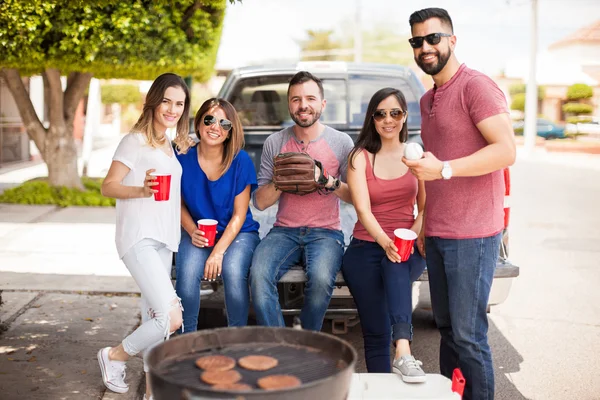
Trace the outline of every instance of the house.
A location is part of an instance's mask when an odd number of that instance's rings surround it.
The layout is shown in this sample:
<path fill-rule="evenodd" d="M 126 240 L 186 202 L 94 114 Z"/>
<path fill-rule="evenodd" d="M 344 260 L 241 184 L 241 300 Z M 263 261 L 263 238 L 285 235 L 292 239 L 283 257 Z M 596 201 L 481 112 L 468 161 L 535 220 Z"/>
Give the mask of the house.
<path fill-rule="evenodd" d="M 594 108 L 593 116 L 600 116 L 600 19 L 593 23 L 550 45 L 546 50 L 539 53 L 537 60 L 537 84 L 545 87 L 545 97 L 538 106 L 538 114 L 554 121 L 565 121 L 565 115 L 562 110 L 562 106 L 568 102 L 566 98 L 567 90 L 570 85 L 577 83 L 584 83 L 591 86 L 594 91 L 594 96 L 590 102 Z M 511 83 L 526 83 L 528 76 L 528 60 L 513 60 L 508 63 L 503 75 L 493 78 L 507 94 Z"/>

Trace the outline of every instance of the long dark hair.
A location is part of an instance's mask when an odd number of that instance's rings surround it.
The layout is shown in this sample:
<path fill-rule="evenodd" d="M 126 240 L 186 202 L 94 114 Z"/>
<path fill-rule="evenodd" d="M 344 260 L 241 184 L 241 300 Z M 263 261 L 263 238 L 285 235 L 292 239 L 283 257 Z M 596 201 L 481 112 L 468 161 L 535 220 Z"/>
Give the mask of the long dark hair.
<path fill-rule="evenodd" d="M 407 103 L 403 93 L 399 90 L 391 87 L 387 87 L 377 91 L 370 100 L 366 111 L 364 123 L 355 145 L 349 156 L 349 165 L 354 170 L 353 162 L 356 155 L 363 149 L 375 155 L 378 153 L 382 145 L 380 136 L 376 129 L 373 116 L 379 104 L 384 100 L 390 96 L 395 96 L 399 103 L 402 110 L 407 113 Z M 399 140 L 403 143 L 407 141 L 408 137 L 407 125 L 405 121 L 400 131 Z"/>

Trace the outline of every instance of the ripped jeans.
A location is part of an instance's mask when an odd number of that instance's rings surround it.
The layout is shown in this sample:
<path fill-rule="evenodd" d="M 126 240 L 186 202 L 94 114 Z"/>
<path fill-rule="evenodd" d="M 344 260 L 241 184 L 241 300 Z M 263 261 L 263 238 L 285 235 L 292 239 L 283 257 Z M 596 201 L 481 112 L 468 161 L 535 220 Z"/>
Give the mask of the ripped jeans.
<path fill-rule="evenodd" d="M 181 303 L 175 292 L 171 280 L 172 253 L 165 244 L 152 239 L 146 238 L 137 243 L 124 255 L 122 259 L 141 291 L 141 307 L 142 323 L 137 329 L 124 339 L 122 343 L 126 353 L 133 356 L 142 351 L 146 352 L 155 345 L 169 338 L 171 321 L 170 311 L 174 308 L 181 309 Z M 144 371 L 148 373 L 148 367 L 144 356 Z"/>

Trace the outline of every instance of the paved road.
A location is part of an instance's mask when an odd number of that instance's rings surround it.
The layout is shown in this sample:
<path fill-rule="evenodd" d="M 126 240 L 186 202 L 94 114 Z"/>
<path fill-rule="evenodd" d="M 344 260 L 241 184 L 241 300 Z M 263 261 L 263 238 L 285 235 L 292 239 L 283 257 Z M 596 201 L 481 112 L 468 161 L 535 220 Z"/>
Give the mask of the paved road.
<path fill-rule="evenodd" d="M 567 399 L 600 400 L 600 380 L 597 372 L 600 367 L 600 248 L 600 156 L 537 153 L 532 159 L 520 158 L 512 170 L 511 246 L 510 259 L 521 267 L 521 276 L 516 280 L 506 303 L 492 308 L 489 321 L 490 341 L 494 356 L 497 400 L 537 399 Z M 427 372 L 437 372 L 439 335 L 434 327 L 430 313 L 418 311 L 414 316 L 415 329 L 413 351 L 423 362 Z M 362 352 L 360 325 L 344 336 Z M 362 360 L 358 368 L 365 368 Z"/>
<path fill-rule="evenodd" d="M 521 275 L 516 281 L 507 302 L 492 309 L 490 316 L 490 341 L 494 352 L 496 371 L 497 399 L 560 399 L 571 398 L 589 400 L 600 398 L 600 381 L 596 372 L 600 367 L 600 261 L 600 213 L 597 208 L 600 197 L 600 156 L 551 154 L 539 152 L 529 159 L 519 158 L 512 175 L 511 260 L 521 267 Z M 49 213 L 40 207 L 28 218 L 4 214 L 0 207 L 0 289 L 18 286 L 22 289 L 41 290 L 49 284 L 57 286 L 54 290 L 93 290 L 82 287 L 88 285 L 129 291 L 132 283 L 116 256 L 113 243 L 113 210 L 67 209 Z M 422 360 L 427 372 L 436 372 L 439 335 L 433 327 L 430 313 L 416 312 L 414 320 L 415 328 L 414 353 Z M 344 337 L 354 344 L 362 355 L 360 326 L 356 326 Z M 80 262 L 85 252 L 94 255 L 85 264 Z M 33 276 L 42 277 L 42 282 L 35 282 Z M 357 369 L 364 370 L 362 358 Z"/>

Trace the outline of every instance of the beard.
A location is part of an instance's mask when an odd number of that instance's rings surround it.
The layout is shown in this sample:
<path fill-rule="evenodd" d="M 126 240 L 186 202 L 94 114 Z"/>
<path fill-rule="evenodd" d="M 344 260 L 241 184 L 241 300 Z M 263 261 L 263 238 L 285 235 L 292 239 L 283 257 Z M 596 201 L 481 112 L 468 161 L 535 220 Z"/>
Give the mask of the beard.
<path fill-rule="evenodd" d="M 452 51 L 448 48 L 446 52 L 444 53 L 438 51 L 434 53 L 430 52 L 428 53 L 422 53 L 419 58 L 415 57 L 415 61 L 420 68 L 428 75 L 434 76 L 441 72 L 446 65 L 452 53 Z M 437 63 L 432 64 L 430 63 L 424 63 L 421 58 L 431 54 L 436 54 L 438 59 Z"/>
<path fill-rule="evenodd" d="M 294 122 L 299 126 L 303 128 L 307 128 L 313 125 L 320 119 L 321 115 L 321 111 L 314 111 L 313 114 L 306 119 L 305 120 L 301 120 L 297 115 L 299 113 L 309 111 L 306 109 L 301 109 L 303 110 L 298 110 L 296 114 L 291 114 L 291 117 Z"/>

